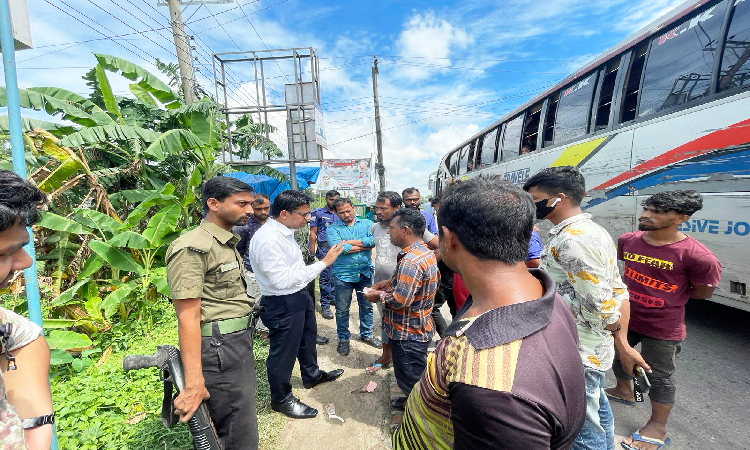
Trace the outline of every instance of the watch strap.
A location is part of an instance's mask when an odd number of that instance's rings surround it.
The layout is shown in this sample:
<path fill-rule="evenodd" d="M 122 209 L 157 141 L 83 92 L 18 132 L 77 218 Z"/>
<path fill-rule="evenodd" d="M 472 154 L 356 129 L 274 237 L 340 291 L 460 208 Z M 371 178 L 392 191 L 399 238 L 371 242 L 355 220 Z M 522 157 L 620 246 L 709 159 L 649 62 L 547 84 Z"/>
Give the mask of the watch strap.
<path fill-rule="evenodd" d="M 36 428 L 45 425 L 54 423 L 54 418 L 55 414 L 53 412 L 52 414 L 35 417 L 26 419 L 22 419 L 22 428 L 27 429 Z"/>

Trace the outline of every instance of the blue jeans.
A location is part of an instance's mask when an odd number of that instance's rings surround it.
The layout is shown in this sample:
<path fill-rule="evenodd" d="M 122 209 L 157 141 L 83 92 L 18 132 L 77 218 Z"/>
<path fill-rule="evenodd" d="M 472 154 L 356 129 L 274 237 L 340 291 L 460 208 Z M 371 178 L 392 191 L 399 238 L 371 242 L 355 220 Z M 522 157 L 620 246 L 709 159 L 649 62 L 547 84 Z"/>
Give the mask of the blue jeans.
<path fill-rule="evenodd" d="M 330 307 L 331 303 L 335 302 L 334 294 L 335 294 L 334 282 L 331 267 L 328 267 L 321 272 L 319 277 L 320 299 L 321 308 Z M 318 247 L 316 250 L 316 256 L 320 261 L 324 258 L 330 248 L 331 247 Z"/>
<path fill-rule="evenodd" d="M 605 383 L 605 372 L 586 368 L 585 373 L 586 398 L 587 402 L 586 417 L 583 427 L 576 439 L 573 448 L 575 450 L 614 450 L 614 423 L 613 416 L 608 399 L 604 391 Z"/>
<path fill-rule="evenodd" d="M 360 291 L 364 288 L 372 285 L 371 278 L 360 274 L 360 279 L 356 282 L 349 282 L 340 280 L 334 276 L 335 284 L 335 304 L 336 310 L 335 314 L 337 327 L 337 334 L 340 341 L 345 341 L 350 340 L 349 323 L 349 311 L 352 300 L 352 290 Z M 372 303 L 367 300 L 361 292 L 356 292 L 359 308 L 360 330 L 360 337 L 367 338 L 372 336 L 373 318 L 373 308 Z"/>

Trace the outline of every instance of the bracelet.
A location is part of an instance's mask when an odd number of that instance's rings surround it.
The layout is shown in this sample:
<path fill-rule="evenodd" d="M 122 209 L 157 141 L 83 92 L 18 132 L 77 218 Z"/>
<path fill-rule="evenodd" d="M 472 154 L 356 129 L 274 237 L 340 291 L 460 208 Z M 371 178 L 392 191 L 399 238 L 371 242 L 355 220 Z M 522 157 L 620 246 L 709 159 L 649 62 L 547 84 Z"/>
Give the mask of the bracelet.
<path fill-rule="evenodd" d="M 45 425 L 50 424 L 54 424 L 54 419 L 55 413 L 53 412 L 52 414 L 25 419 L 21 419 L 23 429 L 30 429 L 39 427 Z"/>
<path fill-rule="evenodd" d="M 612 335 L 616 334 L 622 329 L 622 325 L 620 324 L 619 323 L 616 329 L 611 331 L 611 333 Z"/>

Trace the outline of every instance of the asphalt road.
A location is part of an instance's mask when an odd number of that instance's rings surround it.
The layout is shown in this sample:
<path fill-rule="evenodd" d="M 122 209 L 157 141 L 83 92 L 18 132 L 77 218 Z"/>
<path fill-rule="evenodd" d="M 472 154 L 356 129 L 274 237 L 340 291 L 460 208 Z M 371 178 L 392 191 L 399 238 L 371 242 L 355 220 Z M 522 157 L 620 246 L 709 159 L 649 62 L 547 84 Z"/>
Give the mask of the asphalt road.
<path fill-rule="evenodd" d="M 750 450 L 750 313 L 710 302 L 690 300 L 686 313 L 687 336 L 677 357 L 676 381 L 677 385 L 677 399 L 669 420 L 668 434 L 672 442 L 668 450 L 706 449 L 729 450 Z M 632 407 L 611 401 L 615 422 L 616 435 L 626 436 L 644 425 L 650 414 L 650 405 L 647 401 Z M 607 375 L 608 386 L 614 385 L 614 375 L 611 370 Z"/>

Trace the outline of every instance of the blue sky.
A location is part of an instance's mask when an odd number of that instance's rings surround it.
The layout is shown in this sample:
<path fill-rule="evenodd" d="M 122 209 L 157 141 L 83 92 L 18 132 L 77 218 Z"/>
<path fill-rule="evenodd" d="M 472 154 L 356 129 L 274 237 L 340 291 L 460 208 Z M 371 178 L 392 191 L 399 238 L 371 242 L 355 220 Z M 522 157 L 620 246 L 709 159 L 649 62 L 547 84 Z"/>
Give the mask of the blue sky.
<path fill-rule="evenodd" d="M 371 78 L 372 55 L 378 55 L 380 63 L 379 88 L 388 189 L 399 190 L 414 185 L 426 192 L 427 178 L 447 151 L 643 26 L 682 2 L 674 0 L 615 0 L 594 2 L 578 0 L 500 1 L 481 0 L 439 1 L 359 0 L 355 1 L 237 0 L 233 3 L 184 7 L 183 16 L 195 41 L 199 83 L 209 92 L 214 92 L 210 53 L 297 47 L 315 47 L 321 59 L 321 93 L 329 148 L 324 155 L 329 158 L 361 158 L 375 153 L 374 119 Z M 20 87 L 59 86 L 82 94 L 88 92 L 80 77 L 95 64 L 94 52 L 116 55 L 132 61 L 156 73 L 153 58 L 176 62 L 166 6 L 157 6 L 155 0 L 27 0 L 35 48 L 16 53 Z M 250 67 L 234 66 L 230 104 L 239 105 L 255 94 Z M 271 99 L 283 89 L 284 76 L 269 69 Z M 115 76 L 110 77 L 117 95 L 129 95 L 126 82 Z M 283 150 L 287 147 L 283 128 L 273 136 Z M 272 119 L 275 126 L 283 126 L 283 116 Z M 281 69 L 286 75 L 292 68 Z"/>

